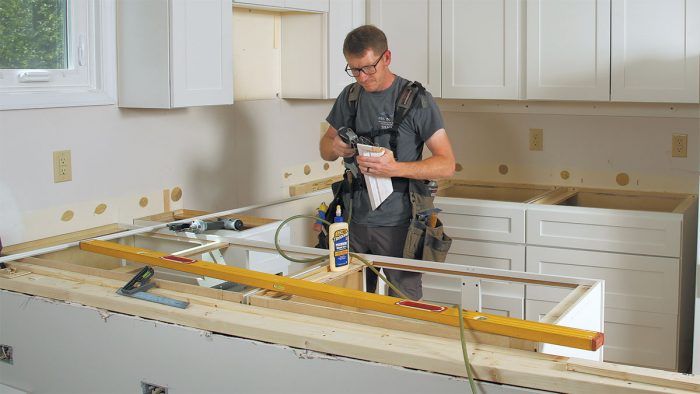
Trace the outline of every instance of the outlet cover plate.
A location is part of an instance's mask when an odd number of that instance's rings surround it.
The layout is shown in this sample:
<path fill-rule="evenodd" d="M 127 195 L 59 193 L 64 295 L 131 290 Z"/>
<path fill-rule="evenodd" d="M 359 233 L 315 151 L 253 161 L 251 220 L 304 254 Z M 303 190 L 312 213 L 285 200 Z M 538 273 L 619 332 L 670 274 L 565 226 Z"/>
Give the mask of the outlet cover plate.
<path fill-rule="evenodd" d="M 686 134 L 674 133 L 672 136 L 672 157 L 683 158 L 687 158 L 687 145 L 688 135 Z"/>
<path fill-rule="evenodd" d="M 61 151 L 53 151 L 53 158 L 54 183 L 64 182 L 72 180 L 71 150 L 65 150 Z"/>
<path fill-rule="evenodd" d="M 529 128 L 529 151 L 543 151 L 543 129 L 539 128 Z"/>

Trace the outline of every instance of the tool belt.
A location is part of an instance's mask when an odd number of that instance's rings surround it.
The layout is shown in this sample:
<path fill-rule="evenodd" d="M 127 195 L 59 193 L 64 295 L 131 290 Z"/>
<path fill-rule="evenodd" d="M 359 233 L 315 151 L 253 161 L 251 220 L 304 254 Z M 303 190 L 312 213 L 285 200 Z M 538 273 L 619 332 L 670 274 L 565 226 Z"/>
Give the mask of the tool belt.
<path fill-rule="evenodd" d="M 409 194 L 412 209 L 411 218 L 402 257 L 427 261 L 444 262 L 453 240 L 444 233 L 443 226 L 439 219 L 434 227 L 429 225 L 429 215 L 424 214 L 434 209 L 433 202 L 434 198 L 425 182 L 421 180 L 398 178 L 403 181 Z M 325 219 L 331 221 L 337 205 L 340 205 L 343 212 L 351 212 L 352 196 L 355 188 L 346 178 L 331 185 L 334 197 L 328 206 Z M 326 233 L 322 231 L 319 235 L 316 247 L 324 249 L 328 248 L 328 239 Z"/>
<path fill-rule="evenodd" d="M 444 231 L 441 221 L 438 218 L 435 227 L 430 226 L 430 217 L 429 213 L 435 209 L 433 202 L 434 198 L 425 182 L 420 180 L 409 179 L 409 194 L 412 210 L 412 215 L 404 247 L 403 256 L 405 258 L 439 262 L 444 262 L 451 246 L 452 240 Z"/>

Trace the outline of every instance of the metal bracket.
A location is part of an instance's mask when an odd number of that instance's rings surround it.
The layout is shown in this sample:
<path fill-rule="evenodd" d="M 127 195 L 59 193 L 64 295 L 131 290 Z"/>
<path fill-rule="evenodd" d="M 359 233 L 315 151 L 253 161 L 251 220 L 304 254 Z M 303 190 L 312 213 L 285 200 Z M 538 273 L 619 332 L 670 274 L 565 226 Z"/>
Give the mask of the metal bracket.
<path fill-rule="evenodd" d="M 482 297 L 481 292 L 481 279 L 474 277 L 462 277 L 461 298 L 461 308 L 472 311 L 481 312 L 482 307 L 481 302 Z"/>
<path fill-rule="evenodd" d="M 13 350 L 12 346 L 1 344 L 0 345 L 0 361 L 5 362 L 9 364 L 13 364 Z"/>
<path fill-rule="evenodd" d="M 168 387 L 164 386 L 161 386 L 141 381 L 142 394 L 167 394 L 168 392 Z"/>

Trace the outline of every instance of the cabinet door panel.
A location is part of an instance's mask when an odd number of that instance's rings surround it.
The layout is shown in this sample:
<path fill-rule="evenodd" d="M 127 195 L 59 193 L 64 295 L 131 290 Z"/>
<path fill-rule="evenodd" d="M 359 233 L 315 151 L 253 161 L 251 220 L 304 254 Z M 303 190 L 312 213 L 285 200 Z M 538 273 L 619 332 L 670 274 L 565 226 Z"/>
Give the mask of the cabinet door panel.
<path fill-rule="evenodd" d="M 343 45 L 346 35 L 353 29 L 365 23 L 365 5 L 364 1 L 358 0 L 332 0 L 329 5 L 328 40 L 328 62 L 329 98 L 336 98 L 345 86 L 355 81 L 355 79 L 347 75 L 344 69 L 346 65 L 346 61 L 342 52 Z"/>
<path fill-rule="evenodd" d="M 392 59 L 391 68 L 393 72 L 407 79 L 421 82 L 434 97 L 441 97 L 441 7 L 440 0 L 369 0 L 368 5 L 368 22 L 375 25 L 383 30 L 387 37 L 389 48 L 392 53 Z"/>
<path fill-rule="evenodd" d="M 171 41 L 170 45 L 172 64 L 171 68 L 172 100 L 173 107 L 229 104 L 233 103 L 232 18 L 231 2 L 223 0 L 201 0 L 197 1 L 171 1 Z"/>
<path fill-rule="evenodd" d="M 698 104 L 700 67 L 699 57 L 700 49 L 700 3 L 696 0 L 612 0 L 612 88 L 611 97 L 613 101 L 689 102 Z"/>
<path fill-rule="evenodd" d="M 519 4 L 518 0 L 478 1 L 444 0 L 443 5 L 443 98 L 519 99 Z"/>
<path fill-rule="evenodd" d="M 610 81 L 610 4 L 609 0 L 527 0 L 527 91 L 526 95 L 528 99 L 577 100 L 609 101 Z"/>

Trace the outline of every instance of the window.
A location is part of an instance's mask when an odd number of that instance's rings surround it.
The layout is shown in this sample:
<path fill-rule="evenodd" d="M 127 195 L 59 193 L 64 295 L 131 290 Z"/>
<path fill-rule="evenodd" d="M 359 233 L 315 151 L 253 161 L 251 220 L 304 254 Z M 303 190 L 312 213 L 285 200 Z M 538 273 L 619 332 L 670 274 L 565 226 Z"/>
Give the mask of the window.
<path fill-rule="evenodd" d="M 110 104 L 114 103 L 115 25 L 114 0 L 1 0 L 0 5 L 0 109 L 12 109 Z"/>

